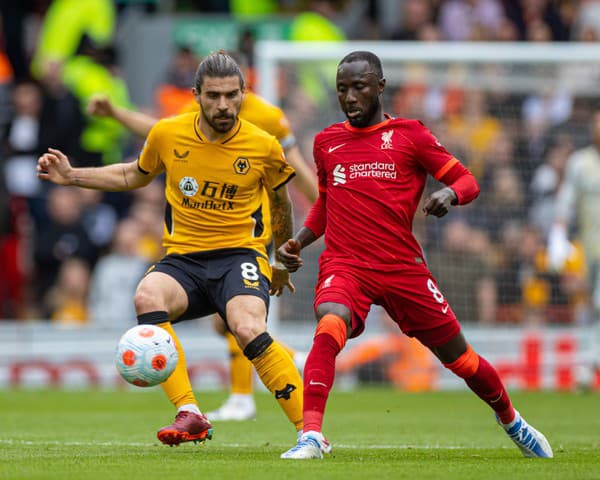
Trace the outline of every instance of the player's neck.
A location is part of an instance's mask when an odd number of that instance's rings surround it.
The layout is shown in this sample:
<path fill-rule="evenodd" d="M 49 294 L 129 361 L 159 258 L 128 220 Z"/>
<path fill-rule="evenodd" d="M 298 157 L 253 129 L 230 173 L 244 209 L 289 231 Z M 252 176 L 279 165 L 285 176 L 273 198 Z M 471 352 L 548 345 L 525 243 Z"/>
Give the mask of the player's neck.
<path fill-rule="evenodd" d="M 378 125 L 383 122 L 389 118 L 389 115 L 384 114 L 384 112 L 382 108 L 379 109 L 379 110 L 375 112 L 369 121 L 363 128 L 369 128 Z"/>

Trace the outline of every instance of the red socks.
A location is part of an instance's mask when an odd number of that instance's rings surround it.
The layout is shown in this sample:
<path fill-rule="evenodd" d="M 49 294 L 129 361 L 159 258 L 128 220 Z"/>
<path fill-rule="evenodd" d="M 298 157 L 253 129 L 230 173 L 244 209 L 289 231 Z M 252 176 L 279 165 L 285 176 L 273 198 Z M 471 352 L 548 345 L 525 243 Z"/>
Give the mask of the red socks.
<path fill-rule="evenodd" d="M 502 423 L 507 424 L 511 422 L 515 416 L 515 412 L 510 399 L 500 378 L 494 367 L 482 357 L 479 355 L 479 365 L 475 374 L 464 380 L 469 388 L 491 407 L 498 415 Z"/>
<path fill-rule="evenodd" d="M 323 418 L 326 403 L 335 378 L 335 359 L 341 349 L 338 343 L 333 337 L 328 334 L 320 334 L 314 338 L 312 348 L 307 358 L 304 370 L 304 404 L 303 409 L 304 431 L 315 431 L 320 432 L 322 428 Z"/>

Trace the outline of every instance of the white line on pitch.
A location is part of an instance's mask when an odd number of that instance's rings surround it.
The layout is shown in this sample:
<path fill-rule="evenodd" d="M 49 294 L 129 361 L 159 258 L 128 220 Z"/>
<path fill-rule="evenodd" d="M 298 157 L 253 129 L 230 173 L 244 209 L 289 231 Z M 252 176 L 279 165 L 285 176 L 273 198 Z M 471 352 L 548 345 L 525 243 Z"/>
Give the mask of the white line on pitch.
<path fill-rule="evenodd" d="M 10 439 L 0 439 L 0 444 L 11 445 L 23 445 L 40 446 L 44 445 L 71 446 L 117 446 L 148 447 L 160 445 L 157 443 L 125 442 L 73 441 L 34 441 Z M 479 449 L 489 449 L 495 447 L 465 446 L 427 445 L 358 445 L 334 444 L 334 448 L 351 449 L 423 449 L 448 450 Z M 234 448 L 245 448 L 256 447 L 256 444 L 222 443 L 214 442 L 215 447 Z M 270 445 L 280 448 L 285 448 L 290 445 L 280 445 L 271 443 Z"/>

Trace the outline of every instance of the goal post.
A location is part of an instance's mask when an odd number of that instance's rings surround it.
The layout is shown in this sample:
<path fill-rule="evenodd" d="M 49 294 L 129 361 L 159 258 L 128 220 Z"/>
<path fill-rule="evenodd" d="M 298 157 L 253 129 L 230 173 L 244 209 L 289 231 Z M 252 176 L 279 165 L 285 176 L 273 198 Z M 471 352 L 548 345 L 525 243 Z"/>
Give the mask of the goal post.
<path fill-rule="evenodd" d="M 562 65 L 577 64 L 600 65 L 600 45 L 593 43 L 531 43 L 509 42 L 502 43 L 482 42 L 450 42 L 446 43 L 358 41 L 352 42 L 295 42 L 267 40 L 257 42 L 255 54 L 257 71 L 260 79 L 258 93 L 273 103 L 280 104 L 277 67 L 287 63 L 317 62 L 328 61 L 338 62 L 344 55 L 356 50 L 367 50 L 377 54 L 384 64 L 384 72 L 389 62 L 404 64 L 419 63 L 425 65 L 441 64 L 488 65 L 498 64 L 513 65 Z M 596 94 L 600 86 L 596 85 Z"/>
<path fill-rule="evenodd" d="M 334 89 L 336 65 L 349 52 L 359 50 L 373 51 L 382 61 L 386 86 L 384 101 L 386 112 L 398 117 L 417 118 L 423 121 L 449 150 L 469 167 L 480 183 L 483 192 L 473 205 L 454 210 L 444 219 L 427 221 L 418 214 L 415 219 L 415 231 L 435 274 L 462 322 L 520 324 L 533 322 L 571 324 L 584 318 L 583 291 L 546 268 L 543 259 L 547 231 L 552 220 L 552 203 L 563 172 L 564 163 L 571 151 L 589 143 L 589 120 L 591 112 L 600 99 L 600 45 L 588 43 L 453 43 L 385 42 L 298 43 L 279 41 L 260 41 L 256 48 L 256 66 L 259 94 L 285 110 L 306 157 L 310 162 L 312 138 L 317 131 L 336 121 L 343 121 Z M 306 294 L 298 292 L 294 311 L 311 311 L 311 290 Z M 574 258 L 573 275 L 583 274 L 583 262 Z M 302 284 L 303 272 L 294 275 Z M 469 227 L 455 225 L 463 219 Z"/>

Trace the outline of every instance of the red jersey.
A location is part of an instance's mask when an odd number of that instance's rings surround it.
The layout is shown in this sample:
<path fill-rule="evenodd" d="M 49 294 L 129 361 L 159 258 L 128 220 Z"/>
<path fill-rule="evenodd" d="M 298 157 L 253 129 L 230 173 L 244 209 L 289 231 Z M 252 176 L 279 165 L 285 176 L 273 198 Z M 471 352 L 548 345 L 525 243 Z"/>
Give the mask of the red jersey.
<path fill-rule="evenodd" d="M 305 226 L 318 236 L 324 233 L 326 247 L 320 259 L 321 265 L 333 260 L 359 267 L 385 270 L 411 268 L 426 269 L 421 247 L 412 233 L 412 222 L 423 192 L 428 173 L 440 181 L 453 168 L 452 181 L 464 175 L 473 176 L 439 142 L 420 121 L 406 119 L 387 117 L 382 123 L 366 128 L 354 128 L 347 122 L 333 124 L 315 136 L 314 155 L 318 173 L 320 197 L 307 218 Z M 473 199 L 461 199 L 459 194 L 459 204 Z"/>

